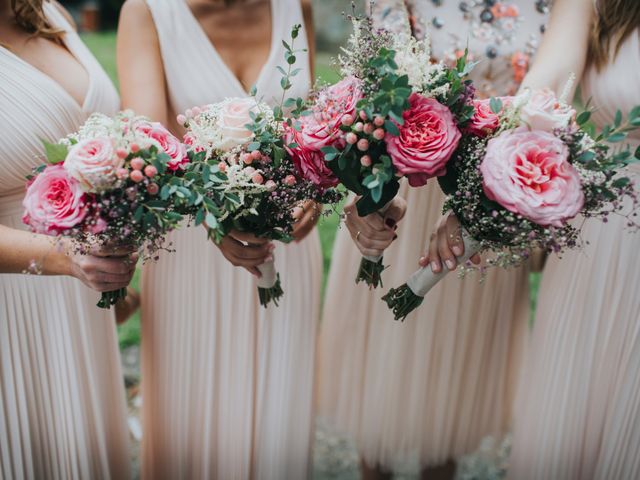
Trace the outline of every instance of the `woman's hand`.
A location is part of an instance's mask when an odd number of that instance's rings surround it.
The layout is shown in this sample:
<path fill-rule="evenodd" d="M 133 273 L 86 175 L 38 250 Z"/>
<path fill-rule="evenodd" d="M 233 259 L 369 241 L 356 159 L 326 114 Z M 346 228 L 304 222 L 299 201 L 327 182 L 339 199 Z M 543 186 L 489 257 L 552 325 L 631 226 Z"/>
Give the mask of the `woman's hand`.
<path fill-rule="evenodd" d="M 292 234 L 296 242 L 300 242 L 302 240 L 311 232 L 318 222 L 318 221 L 322 212 L 322 206 L 312 201 L 307 201 L 299 207 L 295 208 L 292 215 L 295 222 Z"/>
<path fill-rule="evenodd" d="M 70 265 L 70 274 L 81 281 L 90 288 L 99 292 L 115 291 L 128 286 L 134 273 L 139 254 L 135 251 L 119 249 L 95 248 L 88 254 L 71 253 L 69 257 Z"/>
<path fill-rule="evenodd" d="M 233 230 L 229 235 L 225 236 L 221 242 L 217 245 L 223 255 L 232 265 L 244 268 L 259 278 L 261 274 L 257 267 L 266 262 L 273 260 L 272 253 L 276 246 L 266 239 L 256 237 L 251 234 Z"/>
<path fill-rule="evenodd" d="M 432 273 L 440 273 L 442 270 L 442 263 L 444 263 L 449 271 L 455 270 L 458 264 L 456 257 L 462 256 L 465 250 L 464 243 L 462 239 L 462 231 L 460 223 L 453 213 L 446 213 L 438 222 L 436 226 L 436 231 L 430 236 L 430 243 L 427 254 L 420 258 L 419 263 L 423 268 L 431 264 Z M 477 254 L 470 258 L 474 264 L 479 264 L 481 260 L 479 255 Z"/>
<path fill-rule="evenodd" d="M 364 217 L 359 217 L 355 204 L 358 199 L 354 198 L 344 207 L 345 219 L 345 223 L 355 244 L 363 255 L 375 257 L 382 256 L 384 251 L 397 237 L 395 231 L 397 228 L 397 223 L 405 216 L 407 204 L 405 200 L 400 197 L 394 197 L 384 216 L 376 212 Z"/>

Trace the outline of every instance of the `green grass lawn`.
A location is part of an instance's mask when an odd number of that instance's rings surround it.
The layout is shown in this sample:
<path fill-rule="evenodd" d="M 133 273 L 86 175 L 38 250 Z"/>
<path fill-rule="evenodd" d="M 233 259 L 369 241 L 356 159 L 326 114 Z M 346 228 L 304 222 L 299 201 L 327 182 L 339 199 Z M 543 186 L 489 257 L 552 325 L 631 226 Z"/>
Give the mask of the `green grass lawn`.
<path fill-rule="evenodd" d="M 82 36 L 87 45 L 96 56 L 111 78 L 117 84 L 117 75 L 115 54 L 116 38 L 113 32 L 83 34 Z M 321 219 L 318 227 L 322 248 L 324 264 L 323 291 L 326 283 L 327 275 L 331 259 L 331 253 L 340 217 L 334 213 Z M 123 347 L 140 343 L 140 321 L 138 312 L 133 318 L 118 328 L 120 344 Z M 322 83 L 333 83 L 339 79 L 339 75 L 332 66 L 331 55 L 324 53 L 318 53 L 316 61 L 316 75 Z M 539 280 L 539 275 L 532 273 L 532 309 L 534 309 Z M 134 289 L 139 287 L 139 272 L 137 272 L 133 282 Z"/>

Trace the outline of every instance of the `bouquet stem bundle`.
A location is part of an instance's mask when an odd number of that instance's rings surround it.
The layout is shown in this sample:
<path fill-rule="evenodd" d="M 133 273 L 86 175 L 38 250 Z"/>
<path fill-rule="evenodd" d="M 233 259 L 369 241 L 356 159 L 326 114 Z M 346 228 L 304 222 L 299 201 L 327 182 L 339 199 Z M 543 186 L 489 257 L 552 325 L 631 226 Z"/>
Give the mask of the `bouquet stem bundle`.
<path fill-rule="evenodd" d="M 382 298 L 393 312 L 395 320 L 399 320 L 403 321 L 409 314 L 420 306 L 428 292 L 441 280 L 449 273 L 445 269 L 439 273 L 434 273 L 429 266 L 425 266 L 413 273 L 406 283 L 397 288 L 393 288 Z M 481 249 L 479 245 L 463 228 L 462 233 L 462 238 L 466 252 L 457 259 L 459 263 L 464 264 Z"/>

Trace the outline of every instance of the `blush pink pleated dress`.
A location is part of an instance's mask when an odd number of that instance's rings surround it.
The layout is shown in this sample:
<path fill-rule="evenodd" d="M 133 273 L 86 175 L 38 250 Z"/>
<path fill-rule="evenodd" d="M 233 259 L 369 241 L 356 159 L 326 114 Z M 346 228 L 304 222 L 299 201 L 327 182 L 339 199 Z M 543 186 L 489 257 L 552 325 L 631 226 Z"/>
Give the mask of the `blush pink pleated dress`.
<path fill-rule="evenodd" d="M 623 480 L 640 478 L 640 255 L 640 235 L 628 232 L 624 217 L 611 216 L 606 224 L 596 220 L 587 222 L 582 238 L 589 243 L 583 250 L 570 253 L 560 260 L 552 257 L 547 262 L 541 285 L 538 309 L 521 385 L 518 391 L 509 477 L 515 480 L 543 479 L 584 480 Z M 617 108 L 625 112 L 640 103 L 640 32 L 635 31 L 623 44 L 616 58 L 600 72 L 591 67 L 584 76 L 581 84 L 584 101 L 590 98 L 596 110 L 592 118 L 598 126 L 613 122 Z M 629 167 L 630 176 L 640 185 L 640 166 Z M 640 133 L 635 131 L 628 141 L 634 149 L 640 145 Z"/>
<path fill-rule="evenodd" d="M 49 480 L 128 479 L 130 474 L 125 397 L 113 312 L 96 308 L 99 295 L 72 277 L 13 274 L 0 274 L 0 479 L 12 480 L 27 479 Z M 115 114 L 120 105 L 117 92 L 96 60 L 53 4 L 44 3 L 45 13 L 52 24 L 65 30 L 64 44 L 88 72 L 89 88 L 84 102 L 81 106 L 53 79 L 1 46 L 0 49 L 0 224 L 17 229 L 26 229 L 21 220 L 26 175 L 45 160 L 42 140 L 53 142 L 76 130 L 93 111 Z"/>
<path fill-rule="evenodd" d="M 529 316 L 528 273 L 526 269 L 490 272 L 483 285 L 474 276 L 461 280 L 453 273 L 429 293 L 422 306 L 402 323 L 396 321 L 381 298 L 389 287 L 401 285 L 418 267 L 417 263 L 441 214 L 444 197 L 435 181 L 418 190 L 402 184 L 400 194 L 408 201 L 408 211 L 398 229 L 398 238 L 385 253 L 384 288 L 371 291 L 353 281 L 361 258 L 345 227 L 338 232 L 328 284 L 321 332 L 318 399 L 319 414 L 327 418 L 331 424 L 355 440 L 360 453 L 370 465 L 378 464 L 390 468 L 409 459 L 418 459 L 421 466 L 433 466 L 475 450 L 485 435 L 501 436 L 510 426 L 512 403 Z M 533 1 L 523 0 L 504 2 L 512 16 L 502 18 L 499 23 L 482 22 L 480 17 L 485 9 L 479 1 L 465 9 L 455 0 L 427 1 L 378 0 L 374 5 L 376 21 L 387 28 L 399 29 L 411 14 L 416 33 L 428 28 L 434 57 L 449 60 L 468 44 L 472 57 L 483 60 L 472 74 L 480 96 L 503 95 L 515 92 L 527 65 L 513 62 L 533 55 L 547 11 L 537 11 Z"/>
<path fill-rule="evenodd" d="M 142 472 L 145 479 L 306 479 L 310 463 L 313 414 L 313 380 L 316 332 L 320 306 L 321 258 L 318 234 L 315 230 L 300 243 L 276 244 L 275 259 L 285 293 L 279 307 L 262 308 L 258 301 L 255 278 L 245 270 L 231 265 L 208 239 L 203 228 L 187 228 L 172 236 L 176 252 L 145 268 L 143 279 L 143 457 Z M 147 0 L 159 38 L 172 114 L 229 97 L 248 95 L 236 77 L 229 70 L 184 0 Z M 304 24 L 299 0 L 271 0 L 272 20 L 271 53 L 257 80 L 257 95 L 270 103 L 281 96 L 279 65 L 284 65 L 283 39 L 288 41 L 293 24 Z M 311 81 L 307 54 L 301 54 L 296 66 L 302 68 L 289 94 L 306 98 Z M 296 48 L 307 48 L 307 37 L 303 27 L 296 42 Z"/>

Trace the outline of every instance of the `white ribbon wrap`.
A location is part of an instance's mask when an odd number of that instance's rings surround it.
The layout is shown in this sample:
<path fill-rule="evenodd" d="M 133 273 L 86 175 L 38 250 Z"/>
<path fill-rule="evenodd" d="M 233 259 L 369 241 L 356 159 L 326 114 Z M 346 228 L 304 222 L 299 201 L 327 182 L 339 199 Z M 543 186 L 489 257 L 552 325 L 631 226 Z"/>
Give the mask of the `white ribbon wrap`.
<path fill-rule="evenodd" d="M 407 282 L 407 285 L 416 296 L 423 297 L 441 280 L 449 273 L 444 264 L 443 270 L 437 274 L 432 271 L 429 265 L 414 272 Z M 479 244 L 463 229 L 461 233 L 465 251 L 463 255 L 457 258 L 459 264 L 464 264 L 475 254 L 479 251 Z"/>
<path fill-rule="evenodd" d="M 257 267 L 262 275 L 257 281 L 257 287 L 265 289 L 269 289 L 275 286 L 277 279 L 277 274 L 275 266 L 275 261 L 271 260 L 262 264 Z"/>

